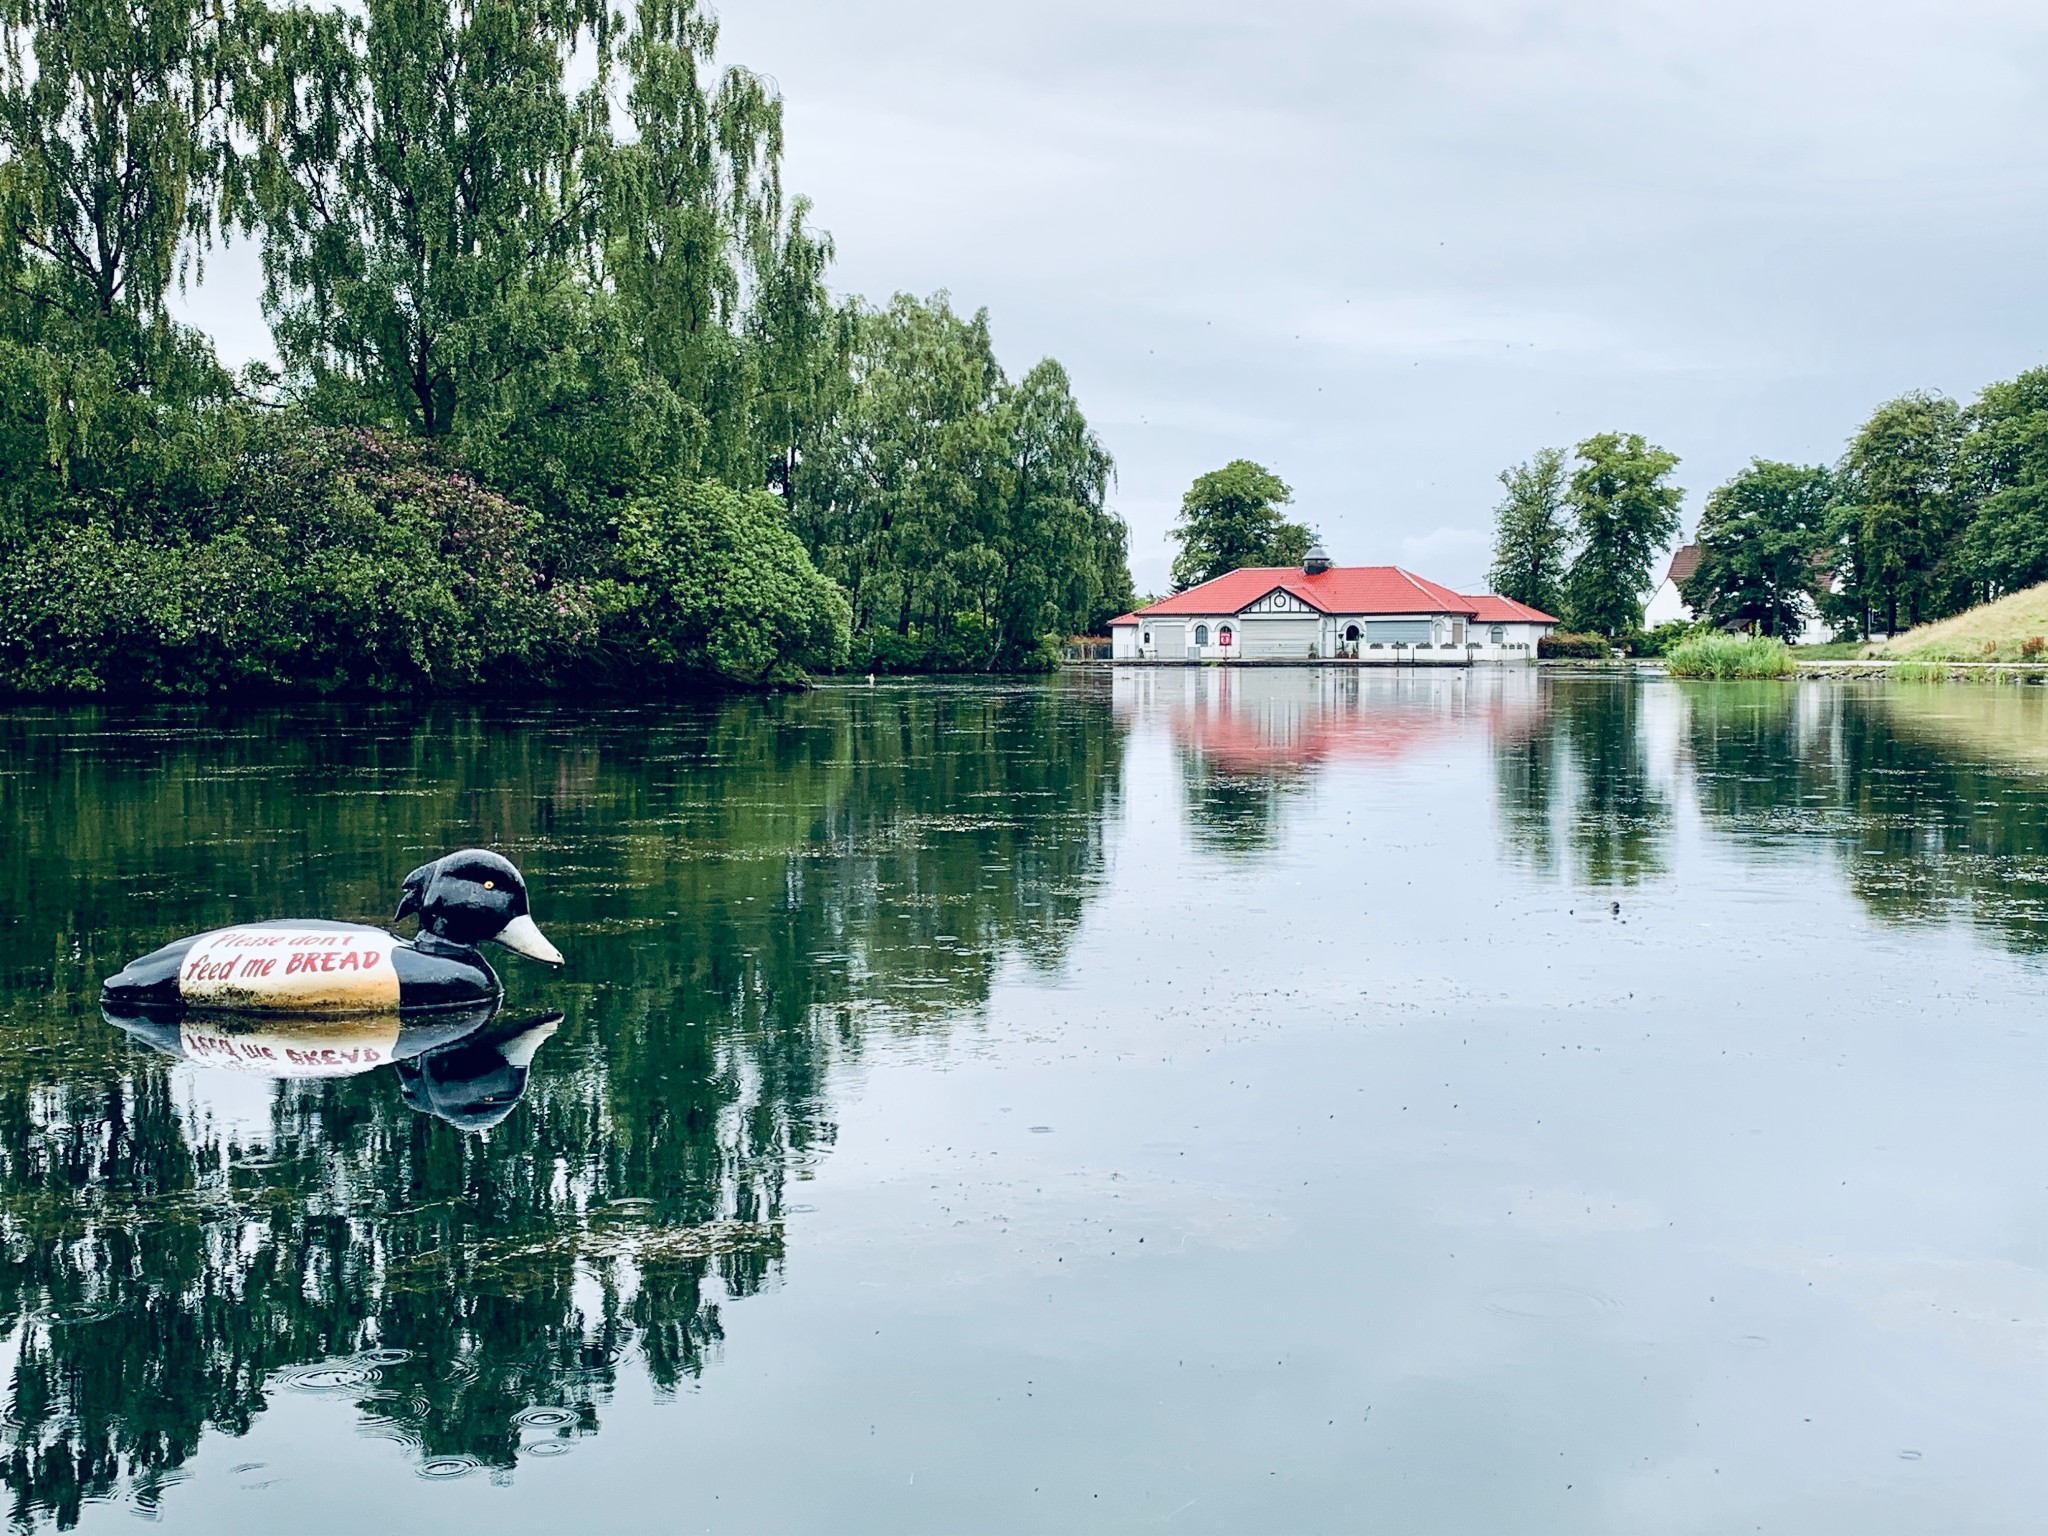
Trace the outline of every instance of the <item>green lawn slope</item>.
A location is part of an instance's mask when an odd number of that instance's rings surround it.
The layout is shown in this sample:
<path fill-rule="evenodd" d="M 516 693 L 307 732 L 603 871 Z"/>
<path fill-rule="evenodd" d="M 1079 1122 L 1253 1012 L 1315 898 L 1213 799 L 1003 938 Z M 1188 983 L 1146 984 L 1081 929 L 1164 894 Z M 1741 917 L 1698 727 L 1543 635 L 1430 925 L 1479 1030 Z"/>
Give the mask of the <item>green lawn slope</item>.
<path fill-rule="evenodd" d="M 2048 582 L 1967 610 L 1949 618 L 1919 626 L 1873 648 L 1874 656 L 1919 659 L 1990 661 L 2040 660 L 2048 657 Z"/>

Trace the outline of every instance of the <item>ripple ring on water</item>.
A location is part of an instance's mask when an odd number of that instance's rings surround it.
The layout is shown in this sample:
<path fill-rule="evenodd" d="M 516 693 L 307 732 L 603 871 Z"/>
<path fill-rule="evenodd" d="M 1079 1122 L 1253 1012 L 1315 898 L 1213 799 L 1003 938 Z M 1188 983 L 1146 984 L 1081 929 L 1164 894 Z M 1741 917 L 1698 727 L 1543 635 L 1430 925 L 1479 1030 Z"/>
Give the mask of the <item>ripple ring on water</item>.
<path fill-rule="evenodd" d="M 343 1363 L 294 1368 L 280 1373 L 278 1379 L 289 1389 L 312 1392 L 354 1392 L 379 1382 L 380 1374 L 376 1367 Z"/>
<path fill-rule="evenodd" d="M 566 1427 L 575 1423 L 577 1419 L 576 1412 L 567 1408 L 550 1406 L 531 1406 L 520 1411 L 513 1416 L 514 1422 L 525 1427 L 549 1429 Z"/>
<path fill-rule="evenodd" d="M 467 1476 L 481 1469 L 482 1463 L 475 1458 L 464 1455 L 444 1455 L 430 1458 L 422 1462 L 417 1469 L 418 1475 L 431 1480 L 442 1480 Z"/>
<path fill-rule="evenodd" d="M 526 1456 L 541 1457 L 554 1457 L 568 1454 L 574 1447 L 572 1442 L 564 1440 L 546 1440 L 521 1445 L 521 1454 Z"/>

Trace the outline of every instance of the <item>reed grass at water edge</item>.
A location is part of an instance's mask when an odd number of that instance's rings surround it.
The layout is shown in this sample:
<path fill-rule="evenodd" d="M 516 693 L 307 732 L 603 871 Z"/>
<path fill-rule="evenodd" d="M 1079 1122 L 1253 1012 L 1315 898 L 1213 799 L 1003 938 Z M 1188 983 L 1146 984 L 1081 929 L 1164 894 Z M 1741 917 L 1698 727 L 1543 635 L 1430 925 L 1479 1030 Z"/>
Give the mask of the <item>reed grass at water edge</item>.
<path fill-rule="evenodd" d="M 1765 636 L 1742 636 L 1716 633 L 1691 637 L 1673 646 L 1666 654 L 1667 670 L 1672 677 L 1726 680 L 1783 678 L 1794 675 L 1795 667 L 1788 647 L 1781 639 Z"/>

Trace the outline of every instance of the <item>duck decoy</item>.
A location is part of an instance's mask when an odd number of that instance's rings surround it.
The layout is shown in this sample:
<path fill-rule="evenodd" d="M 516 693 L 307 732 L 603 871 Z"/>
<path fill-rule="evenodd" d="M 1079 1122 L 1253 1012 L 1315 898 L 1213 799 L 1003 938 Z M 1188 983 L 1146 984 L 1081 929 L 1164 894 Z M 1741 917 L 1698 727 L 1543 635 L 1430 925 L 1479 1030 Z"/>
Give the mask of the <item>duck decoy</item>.
<path fill-rule="evenodd" d="M 321 920 L 279 920 L 238 925 L 187 937 L 131 962 L 102 985 L 102 1004 L 118 1008 L 309 1014 L 381 1013 L 470 1008 L 499 999 L 502 985 L 477 946 L 490 941 L 556 967 L 564 958 L 531 919 L 525 881 L 508 859 L 488 850 L 466 848 L 409 873 L 394 921 L 418 915 L 418 936 L 408 942 L 379 927 Z"/>

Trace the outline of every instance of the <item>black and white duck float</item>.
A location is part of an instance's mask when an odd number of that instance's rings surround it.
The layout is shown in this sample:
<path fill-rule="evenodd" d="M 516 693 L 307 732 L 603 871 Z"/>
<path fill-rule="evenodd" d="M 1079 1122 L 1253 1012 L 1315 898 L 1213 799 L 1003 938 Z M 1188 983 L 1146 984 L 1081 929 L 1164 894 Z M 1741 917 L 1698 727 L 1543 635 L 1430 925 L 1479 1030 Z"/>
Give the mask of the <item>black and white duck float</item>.
<path fill-rule="evenodd" d="M 279 1079 L 350 1076 L 391 1065 L 410 1107 L 475 1132 L 501 1121 L 523 1095 L 534 1054 L 563 1020 L 559 1012 L 500 1022 L 502 986 L 477 946 L 490 941 L 558 967 L 564 959 L 532 921 L 524 878 L 502 855 L 475 849 L 459 851 L 414 871 L 406 878 L 396 921 L 417 913 L 419 936 L 408 942 L 378 927 L 317 920 L 284 920 L 241 925 L 188 936 L 132 962 L 102 985 L 102 1017 L 157 1051 L 199 1065 Z"/>
<path fill-rule="evenodd" d="M 564 958 L 533 922 L 524 879 L 508 859 L 486 849 L 456 851 L 407 875 L 395 922 L 417 913 L 418 936 L 408 942 L 377 926 L 318 920 L 289 919 L 238 925 L 182 938 L 132 962 L 103 984 L 102 1003 L 117 1007 L 297 1015 L 335 1015 L 396 1012 L 402 1015 L 492 1005 L 503 995 L 500 981 L 478 946 L 490 941 L 554 967 Z"/>

